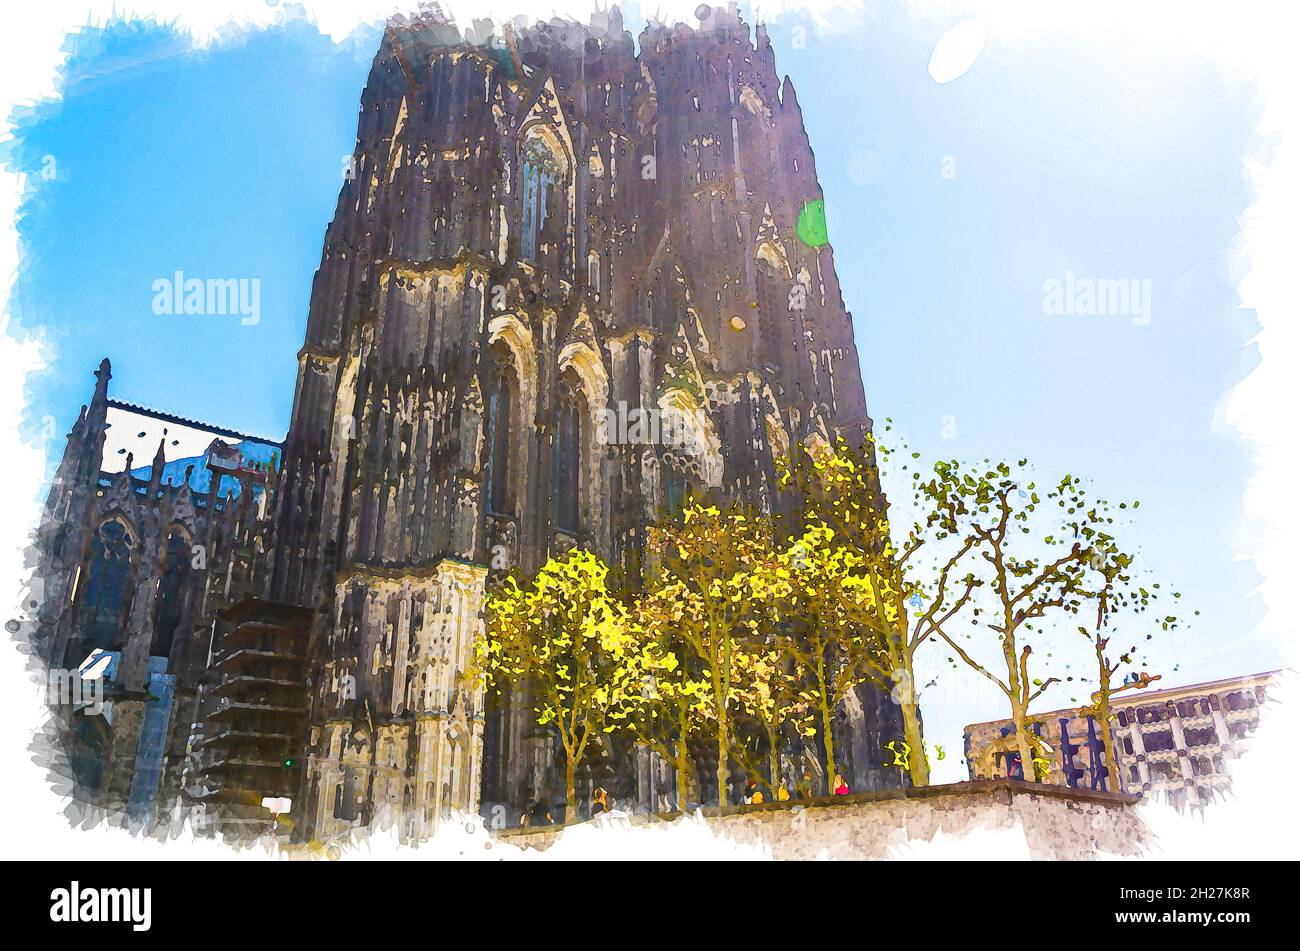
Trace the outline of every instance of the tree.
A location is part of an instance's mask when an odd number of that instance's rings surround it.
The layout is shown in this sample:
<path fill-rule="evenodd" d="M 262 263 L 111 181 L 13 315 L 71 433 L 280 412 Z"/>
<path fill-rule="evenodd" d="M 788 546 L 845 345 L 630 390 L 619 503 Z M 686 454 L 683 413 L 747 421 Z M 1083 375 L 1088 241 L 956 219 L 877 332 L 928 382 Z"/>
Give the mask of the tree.
<path fill-rule="evenodd" d="M 632 727 L 638 740 L 646 744 L 673 767 L 676 784 L 676 809 L 683 812 L 688 805 L 693 763 L 691 741 L 707 732 L 712 682 L 699 674 L 700 665 L 672 619 L 672 612 L 664 613 L 664 599 L 642 598 L 634 603 L 635 622 L 632 628 L 646 638 L 643 648 L 642 702 L 636 706 Z"/>
<path fill-rule="evenodd" d="M 941 517 L 918 487 L 912 490 L 918 515 L 906 539 L 896 543 L 892 536 L 888 501 L 881 485 L 876 456 L 887 462 L 896 454 L 870 436 L 863 446 L 854 448 L 841 439 L 835 446 L 809 446 L 784 464 L 779 478 L 784 491 L 795 497 L 785 521 L 791 564 L 805 568 L 808 582 L 795 588 L 803 597 L 800 611 L 810 656 L 831 657 L 830 671 L 815 692 L 828 739 L 830 714 L 853 687 L 867 680 L 891 694 L 899 706 L 903 721 L 909 778 L 915 787 L 929 784 L 929 770 L 925 754 L 914 665 L 917 652 L 967 604 L 977 583 L 971 578 L 957 578 L 957 566 L 971 548 L 943 528 Z M 909 620 L 908 607 L 929 604 Z M 834 762 L 828 762 L 828 781 L 834 774 Z M 904 461 L 899 468 L 905 476 L 909 469 Z"/>
<path fill-rule="evenodd" d="M 798 686 L 793 699 L 783 705 L 789 711 L 797 705 L 817 714 L 823 740 L 825 776 L 828 786 L 838 771 L 833 726 L 833 715 L 850 691 L 872 675 L 872 665 L 879 667 L 883 651 L 878 629 L 862 619 L 873 616 L 874 596 L 869 583 L 861 571 L 866 559 L 851 546 L 842 544 L 829 527 L 812 518 L 802 534 L 791 541 L 767 567 L 765 583 L 756 588 L 780 614 L 769 642 L 770 666 L 794 672 Z M 799 732 L 804 736 L 809 732 L 801 722 Z"/>
<path fill-rule="evenodd" d="M 1015 476 L 1007 463 L 964 468 L 956 461 L 936 463 L 933 479 L 921 489 L 931 501 L 941 530 L 963 539 L 962 548 L 977 553 L 981 571 L 980 584 L 986 585 L 993 603 L 988 611 L 973 607 L 971 625 L 994 636 L 1003 659 L 1006 673 L 995 675 L 941 627 L 936 631 L 963 661 L 999 688 L 1008 699 L 1025 779 L 1036 779 L 1038 739 L 1029 734 L 1029 706 L 1060 678 L 1038 678 L 1029 670 L 1033 648 L 1027 639 L 1061 615 L 1077 614 L 1088 593 L 1085 574 L 1090 562 L 1089 539 L 1107 524 L 1106 509 L 1089 502 L 1080 480 L 1069 475 L 1042 496 L 1025 474 L 1027 461 L 1020 461 Z M 1040 523 L 1058 510 L 1060 515 L 1046 535 L 1038 536 Z"/>
<path fill-rule="evenodd" d="M 683 508 L 680 521 L 651 527 L 649 547 L 658 564 L 658 570 L 653 572 L 645 596 L 651 616 L 660 630 L 666 625 L 675 628 L 701 666 L 701 674 L 708 684 L 710 716 L 716 726 L 717 750 L 716 780 L 720 807 L 726 809 L 731 737 L 729 711 L 737 676 L 734 660 L 738 643 L 747 636 L 760 607 L 752 589 L 757 579 L 755 569 L 764 559 L 771 559 L 771 523 L 736 506 L 724 510 L 691 499 Z"/>
<path fill-rule="evenodd" d="M 815 737 L 814 719 L 805 685 L 805 672 L 789 638 L 778 635 L 760 636 L 756 629 L 754 641 L 739 646 L 733 660 L 737 673 L 733 722 L 749 721 L 756 729 L 747 730 L 740 726 L 735 727 L 738 748 L 748 773 L 759 775 L 758 755 L 766 754 L 767 786 L 771 800 L 777 799 L 777 789 L 781 785 L 780 754 L 783 738 Z M 751 738 L 755 740 L 755 747 L 752 753 L 747 742 Z"/>
<path fill-rule="evenodd" d="M 626 606 L 607 589 L 608 568 L 595 554 L 576 548 L 564 556 L 548 560 L 529 583 L 522 585 L 511 575 L 487 598 L 485 631 L 475 645 L 476 669 L 498 695 L 507 686 L 527 685 L 537 723 L 555 729 L 565 756 L 566 824 L 576 817 L 575 772 L 593 737 L 626 728 L 641 698 L 645 640 L 635 629 Z"/>
<path fill-rule="evenodd" d="M 1098 670 L 1098 689 L 1090 696 L 1091 704 L 1085 709 L 1100 729 L 1109 788 L 1116 792 L 1122 788 L 1111 725 L 1113 717 L 1111 698 L 1117 693 L 1127 690 L 1144 688 L 1159 677 L 1146 671 L 1136 672 L 1119 687 L 1113 686 L 1113 677 L 1125 666 L 1135 662 L 1139 647 L 1135 642 L 1112 662 L 1107 652 L 1110 640 L 1117 632 L 1119 619 L 1125 611 L 1141 617 L 1158 599 L 1161 586 L 1159 582 L 1138 583 L 1135 579 L 1134 557 L 1120 549 L 1115 538 L 1106 531 L 1088 524 L 1080 530 L 1088 542 L 1089 596 L 1097 606 L 1092 628 L 1080 625 L 1078 631 L 1092 642 Z M 1168 614 L 1159 619 L 1161 630 L 1170 631 L 1179 627 L 1177 615 Z M 1109 504 L 1100 501 L 1095 508 L 1109 514 Z M 1106 525 L 1113 523 L 1113 517 L 1106 514 Z M 1173 599 L 1181 599 L 1181 593 L 1173 592 Z M 1132 507 L 1136 509 L 1140 503 L 1133 501 Z"/>

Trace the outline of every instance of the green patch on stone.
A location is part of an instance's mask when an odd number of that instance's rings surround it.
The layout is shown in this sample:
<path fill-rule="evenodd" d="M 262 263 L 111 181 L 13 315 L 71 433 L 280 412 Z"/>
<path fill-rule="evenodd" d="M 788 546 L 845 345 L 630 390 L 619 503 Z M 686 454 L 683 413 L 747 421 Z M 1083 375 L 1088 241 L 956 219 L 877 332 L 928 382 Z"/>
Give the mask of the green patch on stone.
<path fill-rule="evenodd" d="M 816 249 L 826 245 L 829 241 L 826 223 L 824 201 L 819 199 L 806 203 L 800 212 L 796 224 L 796 234 L 801 241 L 810 247 Z"/>

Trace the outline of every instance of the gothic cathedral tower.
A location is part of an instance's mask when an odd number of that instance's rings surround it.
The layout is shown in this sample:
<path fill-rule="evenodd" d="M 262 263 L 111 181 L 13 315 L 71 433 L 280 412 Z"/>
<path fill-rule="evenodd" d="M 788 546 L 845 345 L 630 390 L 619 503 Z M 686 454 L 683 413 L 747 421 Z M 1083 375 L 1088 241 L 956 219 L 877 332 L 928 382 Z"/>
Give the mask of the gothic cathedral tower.
<path fill-rule="evenodd" d="M 793 84 L 778 79 L 771 45 L 761 25 L 754 36 L 733 10 L 702 8 L 699 28 L 651 26 L 634 43 L 615 7 L 586 26 L 559 19 L 516 31 L 481 20 L 463 34 L 436 14 L 388 25 L 362 97 L 356 148 L 316 273 L 275 511 L 271 599 L 317 608 L 309 665 L 311 708 L 301 819 L 306 834 L 324 838 L 388 813 L 416 836 L 447 810 L 517 802 L 546 782 L 548 751 L 519 701 L 489 713 L 465 676 L 490 570 L 534 571 L 551 554 L 582 544 L 624 570 L 636 570 L 643 532 L 690 487 L 771 508 L 775 458 L 799 442 L 861 437 L 870 427 L 850 319 L 842 300 L 831 248 L 799 222 L 816 219 L 821 192 Z M 849 717 L 857 789 L 885 783 L 870 747 L 889 702 L 863 694 Z M 649 437 L 616 424 L 638 411 L 653 422 Z"/>

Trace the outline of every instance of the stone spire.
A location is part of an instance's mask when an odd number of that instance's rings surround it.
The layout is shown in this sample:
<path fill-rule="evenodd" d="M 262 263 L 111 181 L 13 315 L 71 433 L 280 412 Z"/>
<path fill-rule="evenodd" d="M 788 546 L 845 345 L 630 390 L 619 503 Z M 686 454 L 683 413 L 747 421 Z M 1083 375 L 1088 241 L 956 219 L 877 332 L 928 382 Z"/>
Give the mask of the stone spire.
<path fill-rule="evenodd" d="M 160 486 L 165 463 L 165 451 L 166 435 L 161 438 L 151 465 L 151 469 L 149 493 L 151 499 L 156 496 Z"/>

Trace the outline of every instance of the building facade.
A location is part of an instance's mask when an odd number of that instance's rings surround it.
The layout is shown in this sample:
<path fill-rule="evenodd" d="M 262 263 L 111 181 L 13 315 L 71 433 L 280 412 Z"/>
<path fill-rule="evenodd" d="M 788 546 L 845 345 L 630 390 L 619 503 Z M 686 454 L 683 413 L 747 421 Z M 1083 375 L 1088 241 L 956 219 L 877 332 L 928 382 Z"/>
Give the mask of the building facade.
<path fill-rule="evenodd" d="M 1107 775 L 1099 723 L 1086 710 L 1074 708 L 1033 715 L 1038 745 L 1048 766 L 1043 782 L 1074 787 L 1138 793 L 1192 806 L 1209 802 L 1231 788 L 1229 764 L 1243 752 L 1256 727 L 1275 672 L 1166 689 L 1116 694 L 1112 700 L 1115 720 L 1111 727 L 1119 775 L 1117 787 Z M 966 760 L 971 779 L 1024 778 L 1011 721 L 1001 720 L 965 727 Z"/>
<path fill-rule="evenodd" d="M 212 626 L 217 612 L 260 590 L 269 502 L 281 449 L 278 443 L 109 399 L 111 365 L 106 358 L 96 372 L 96 388 L 68 437 L 37 534 L 35 577 L 42 590 L 32 647 L 49 677 L 49 701 L 59 735 L 52 767 L 77 802 L 145 825 L 172 806 L 196 709 L 199 685 L 207 669 Z M 136 451 L 154 452 L 149 466 L 136 467 Z"/>
<path fill-rule="evenodd" d="M 218 614 L 236 594 L 303 610 L 307 717 L 294 822 L 301 835 L 326 839 L 389 817 L 416 838 L 449 810 L 515 810 L 529 795 L 555 789 L 556 750 L 522 694 L 489 711 L 467 674 L 490 575 L 530 571 L 575 544 L 593 549 L 626 578 L 639 575 L 646 532 L 690 490 L 773 509 L 776 460 L 799 444 L 861 439 L 871 430 L 854 338 L 825 234 L 815 163 L 792 82 L 780 79 L 765 30 L 753 31 L 731 10 L 700 7 L 698 27 L 651 25 L 633 42 L 616 7 L 583 25 L 559 19 L 520 29 L 479 21 L 463 33 L 434 11 L 389 23 L 362 95 L 357 142 L 315 277 L 288 434 L 255 497 L 257 514 L 239 529 L 238 568 L 222 548 L 204 570 L 210 599 L 217 574 L 233 578 L 220 598 L 195 608 L 192 650 L 210 642 Z M 848 699 L 835 730 L 855 790 L 900 783 L 881 746 L 901 734 L 896 707 L 881 692 L 864 688 Z M 673 779 L 648 752 L 607 749 L 616 795 L 652 809 Z M 52 509 L 49 518 L 98 532 L 99 509 Z M 192 704 L 190 752 L 201 746 L 209 717 Z M 101 478 L 94 453 L 65 482 Z M 130 683 L 141 680 L 139 652 L 129 655 Z M 80 440 L 89 439 L 103 420 L 86 418 Z M 185 690 L 202 675 L 186 667 Z"/>

